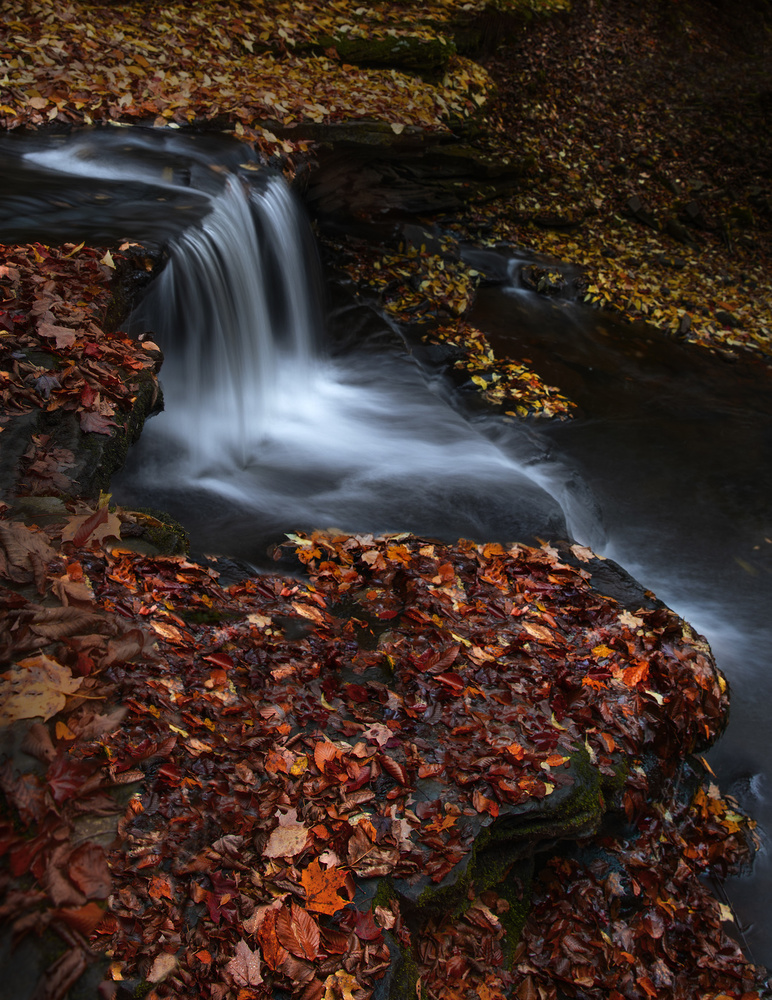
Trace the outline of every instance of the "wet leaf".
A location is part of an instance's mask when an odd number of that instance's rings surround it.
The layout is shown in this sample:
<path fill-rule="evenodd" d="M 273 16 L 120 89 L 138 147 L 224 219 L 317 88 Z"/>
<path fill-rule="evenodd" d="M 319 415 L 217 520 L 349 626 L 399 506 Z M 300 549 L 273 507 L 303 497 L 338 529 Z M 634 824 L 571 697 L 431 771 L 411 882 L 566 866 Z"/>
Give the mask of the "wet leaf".
<path fill-rule="evenodd" d="M 71 670 L 44 654 L 39 654 L 21 661 L 10 671 L 3 674 L 1 678 L 4 695 L 0 710 L 0 723 L 6 724 L 15 720 L 39 717 L 47 720 L 64 708 L 67 697 L 75 693 L 82 684 L 83 679 L 73 677 Z"/>

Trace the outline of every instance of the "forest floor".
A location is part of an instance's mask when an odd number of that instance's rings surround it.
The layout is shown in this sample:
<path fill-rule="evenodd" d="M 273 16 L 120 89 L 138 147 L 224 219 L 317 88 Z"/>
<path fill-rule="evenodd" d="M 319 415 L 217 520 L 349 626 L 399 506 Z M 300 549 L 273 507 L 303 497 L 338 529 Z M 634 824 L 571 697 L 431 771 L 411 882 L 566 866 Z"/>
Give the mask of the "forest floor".
<path fill-rule="evenodd" d="M 452 545 L 403 537 L 297 535 L 288 540 L 304 579 L 267 575 L 220 587 L 216 574 L 181 555 L 132 549 L 132 539 L 159 540 L 164 525 L 144 515 L 77 495 L 76 454 L 38 427 L 0 504 L 4 749 L 12 754 L 1 770 L 2 958 L 16 996 L 364 999 L 390 987 L 395 997 L 755 1000 L 768 994 L 731 935 L 731 912 L 707 891 L 704 875 L 719 876 L 749 862 L 752 827 L 695 759 L 687 781 L 673 768 L 683 754 L 703 750 L 725 722 L 726 689 L 703 642 L 647 596 L 621 606 L 592 589 L 598 561 L 583 548 Z M 578 263 L 586 269 L 583 295 L 597 307 L 649 320 L 671 335 L 766 363 L 771 352 L 769 92 L 764 90 L 764 35 L 711 5 L 578 2 L 478 61 L 437 51 L 437 21 L 464 4 L 422 6 L 410 33 L 403 28 L 405 4 L 385 5 L 368 41 L 418 40 L 420 57 L 445 60 L 446 75 L 431 82 L 400 69 L 354 66 L 340 57 L 351 39 L 354 7 L 312 3 L 274 6 L 270 17 L 241 5 L 165 7 L 161 19 L 140 4 L 100 8 L 99 32 L 89 23 L 94 8 L 10 2 L 1 53 L 12 63 L 0 106 L 5 128 L 70 126 L 108 120 L 174 126 L 222 124 L 293 175 L 314 147 L 277 136 L 268 123 L 386 121 L 395 134 L 484 124 L 473 140 L 481 152 L 526 157 L 531 166 L 519 192 L 427 223 L 488 246 L 502 241 Z M 115 247 L 3 247 L 1 445 L 32 413 L 75 420 L 84 438 L 124 434 L 142 380 L 148 385 L 157 352 L 119 333 L 104 333 L 110 278 L 121 255 Z M 478 277 L 441 253 L 397 253 L 371 270 L 354 254 L 357 279 L 384 291 L 383 308 L 394 315 L 437 282 L 434 309 L 452 339 L 475 343 L 478 370 L 502 366 L 465 322 Z M 481 868 L 463 881 L 470 843 L 500 817 L 528 815 L 513 882 L 490 879 Z M 506 399 L 531 414 L 568 416 L 570 405 L 531 372 L 509 370 Z M 428 918 L 409 895 L 420 873 L 448 893 Z M 585 836 L 580 850 L 548 852 L 536 868 L 523 838 L 545 848 L 555 836 Z M 550 813 L 550 799 L 584 789 L 582 801 Z"/>

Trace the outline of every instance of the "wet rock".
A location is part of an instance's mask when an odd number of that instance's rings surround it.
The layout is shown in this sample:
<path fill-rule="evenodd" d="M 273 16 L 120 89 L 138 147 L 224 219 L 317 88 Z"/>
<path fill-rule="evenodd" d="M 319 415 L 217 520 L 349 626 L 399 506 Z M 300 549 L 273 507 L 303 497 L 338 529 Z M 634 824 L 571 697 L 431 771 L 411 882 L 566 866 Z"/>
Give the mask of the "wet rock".
<path fill-rule="evenodd" d="M 676 256 L 664 255 L 658 255 L 657 259 L 660 264 L 673 270 L 682 270 L 687 266 L 687 262 L 682 258 Z"/>
<path fill-rule="evenodd" d="M 645 206 L 641 199 L 636 194 L 628 199 L 626 206 L 627 213 L 638 221 L 648 226 L 658 232 L 660 227 L 655 217 Z"/>
<path fill-rule="evenodd" d="M 735 329 L 741 325 L 741 321 L 731 313 L 724 310 L 715 310 L 715 316 L 716 320 L 726 327 Z"/>
<path fill-rule="evenodd" d="M 701 205 L 696 200 L 692 200 L 683 207 L 682 216 L 687 223 L 698 228 L 703 229 L 709 228 L 708 223 Z"/>
<path fill-rule="evenodd" d="M 363 38 L 342 32 L 332 36 L 321 36 L 314 48 L 320 51 L 334 49 L 343 62 L 359 66 L 388 67 L 433 77 L 443 74 L 450 59 L 456 52 L 456 46 L 453 40 L 440 34 L 430 38 L 402 33 L 380 37 Z"/>
<path fill-rule="evenodd" d="M 522 268 L 521 273 L 521 278 L 525 287 L 540 294 L 547 296 L 557 296 L 564 292 L 566 285 L 566 280 L 563 274 L 557 270 L 552 270 L 534 265 Z"/>
<path fill-rule="evenodd" d="M 699 244 L 694 237 L 685 226 L 676 219 L 671 217 L 666 220 L 665 227 L 666 232 L 673 238 L 695 250 L 699 249 Z"/>
<path fill-rule="evenodd" d="M 272 131 L 279 136 L 295 139 L 311 139 L 320 144 L 314 169 L 304 182 L 304 198 L 309 209 L 324 224 L 339 225 L 349 219 L 404 213 L 414 214 L 456 210 L 467 207 L 470 201 L 489 199 L 515 190 L 532 163 L 528 157 L 518 160 L 496 158 L 482 152 L 460 137 L 444 135 L 409 126 L 397 133 L 386 123 L 352 121 L 327 125 L 301 123 L 291 126 L 271 124 Z"/>

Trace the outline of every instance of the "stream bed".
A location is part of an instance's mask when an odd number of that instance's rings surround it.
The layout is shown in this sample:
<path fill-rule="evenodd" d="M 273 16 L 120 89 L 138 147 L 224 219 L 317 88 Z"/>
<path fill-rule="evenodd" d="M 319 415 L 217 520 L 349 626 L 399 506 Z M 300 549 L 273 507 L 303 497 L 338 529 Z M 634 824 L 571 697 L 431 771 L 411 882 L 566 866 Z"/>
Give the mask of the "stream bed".
<path fill-rule="evenodd" d="M 465 414 L 444 379 L 425 370 L 383 320 L 383 351 L 367 346 L 336 353 L 314 347 L 315 330 L 299 345 L 286 345 L 287 322 L 307 289 L 298 284 L 310 265 L 306 237 L 283 247 L 290 216 L 285 196 L 269 183 L 255 192 L 244 177 L 231 181 L 211 163 L 243 169 L 244 150 L 231 148 L 227 158 L 209 139 L 188 147 L 182 137 L 149 135 L 149 130 L 106 130 L 106 142 L 57 140 L 53 155 L 38 143 L 27 160 L 23 144 L 0 148 L 9 185 L 0 201 L 0 240 L 170 240 L 172 261 L 160 305 L 176 300 L 182 312 L 164 320 L 162 310 L 135 316 L 135 327 L 151 330 L 168 354 L 162 373 L 168 410 L 149 422 L 123 473 L 112 484 L 116 502 L 169 509 L 191 532 L 194 552 L 220 554 L 259 564 L 269 542 L 288 530 L 332 526 L 351 531 L 408 531 L 452 540 L 461 535 L 484 541 L 557 537 L 567 532 L 617 562 L 707 637 L 732 688 L 732 717 L 726 734 L 708 757 L 720 783 L 759 822 L 763 845 L 751 874 L 725 884 L 749 958 L 772 967 L 772 872 L 767 831 L 772 830 L 772 769 L 767 705 L 772 699 L 772 390 L 767 369 L 751 360 L 730 361 L 696 347 L 679 344 L 644 326 L 622 326 L 600 313 L 524 290 L 518 280 L 519 260 L 509 260 L 510 281 L 480 290 L 470 321 L 485 332 L 498 355 L 521 359 L 580 406 L 579 416 L 567 422 L 503 423 L 497 416 Z M 268 275 L 244 266 L 247 217 L 271 240 L 270 253 L 248 244 L 268 265 Z M 354 328 L 362 317 L 355 304 L 334 310 L 330 323 Z M 208 235 L 188 239 L 186 229 L 203 219 Z M 223 317 L 212 351 L 212 317 Z M 260 324 L 249 310 L 267 301 Z M 317 304 L 300 310 L 312 324 Z M 214 302 L 192 298 L 200 286 Z M 231 230 L 231 247 L 215 242 Z M 207 418 L 214 406 L 217 428 Z M 235 370 L 238 388 L 227 385 Z"/>

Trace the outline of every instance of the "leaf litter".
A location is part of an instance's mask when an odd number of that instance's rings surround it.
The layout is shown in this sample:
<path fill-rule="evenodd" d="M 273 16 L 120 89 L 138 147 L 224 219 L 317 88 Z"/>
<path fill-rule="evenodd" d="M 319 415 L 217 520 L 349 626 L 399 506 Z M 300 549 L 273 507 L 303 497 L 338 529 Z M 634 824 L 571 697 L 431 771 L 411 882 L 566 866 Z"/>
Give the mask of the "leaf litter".
<path fill-rule="evenodd" d="M 52 600 L 61 561 L 77 559 L 95 597 L 85 623 L 46 649 L 82 682 L 69 695 L 56 723 L 34 722 L 28 740 L 44 771 L 23 777 L 6 764 L 0 778 L 11 812 L 2 825 L 8 904 L 15 935 L 57 927 L 72 940 L 71 974 L 96 953 L 107 955 L 113 985 L 145 979 L 153 996 L 270 997 L 280 988 L 293 997 L 368 998 L 400 954 L 412 956 L 426 997 L 641 996 L 666 986 L 673 997 L 758 997 L 759 975 L 726 934 L 725 913 L 700 880 L 704 873 L 725 875 L 750 861 L 752 825 L 695 767 L 684 784 L 681 755 L 705 749 L 724 726 L 728 693 L 703 640 L 661 604 L 627 610 L 593 589 L 591 556 L 549 546 L 446 545 L 410 536 L 293 535 L 279 551 L 296 558 L 304 577 L 259 576 L 222 588 L 213 569 L 178 557 L 145 557 L 118 547 L 105 553 L 96 539 L 77 549 L 61 522 L 47 529 L 54 559 L 47 578 Z M 108 855 L 99 844 L 67 845 L 74 818 L 90 811 L 114 815 L 118 834 Z M 495 836 L 516 877 L 487 886 L 481 869 L 461 877 L 481 837 Z M 533 880 L 530 914 L 517 943 L 517 929 L 529 908 L 522 866 L 558 829 L 578 846 L 555 852 Z M 21 593 L 2 591 L 10 643 L 35 608 Z M 567 821 L 549 802 L 567 802 L 593 770 L 584 805 Z M 626 838 L 608 838 L 598 826 L 605 815 L 629 825 Z M 122 808 L 108 792 L 126 785 L 134 792 Z M 703 918 L 686 932 L 683 915 L 699 905 Z M 289 639 L 283 622 L 303 620 L 302 637 Z M 435 895 L 447 903 L 416 912 L 417 900 Z"/>

